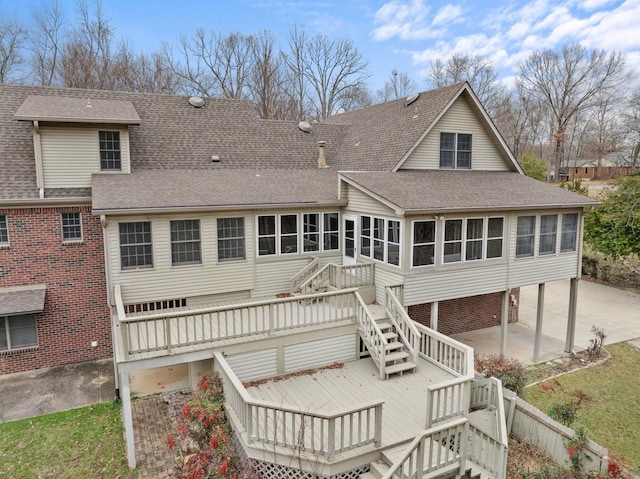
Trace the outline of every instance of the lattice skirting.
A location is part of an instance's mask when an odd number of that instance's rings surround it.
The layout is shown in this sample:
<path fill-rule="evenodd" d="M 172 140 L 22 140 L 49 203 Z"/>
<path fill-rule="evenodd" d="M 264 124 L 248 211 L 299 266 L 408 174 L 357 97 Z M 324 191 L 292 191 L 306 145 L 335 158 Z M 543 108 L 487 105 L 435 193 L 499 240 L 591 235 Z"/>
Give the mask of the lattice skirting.
<path fill-rule="evenodd" d="M 259 474 L 264 479 L 358 479 L 360 475 L 370 471 L 370 465 L 365 465 L 360 467 L 343 473 L 330 476 L 323 475 L 311 472 L 307 472 L 294 468 L 275 464 L 263 461 L 254 460 L 250 460 L 252 466 L 255 472 Z M 241 444 L 234 431 L 231 437 L 234 446 L 238 455 L 245 461 L 249 461 L 246 456 Z"/>

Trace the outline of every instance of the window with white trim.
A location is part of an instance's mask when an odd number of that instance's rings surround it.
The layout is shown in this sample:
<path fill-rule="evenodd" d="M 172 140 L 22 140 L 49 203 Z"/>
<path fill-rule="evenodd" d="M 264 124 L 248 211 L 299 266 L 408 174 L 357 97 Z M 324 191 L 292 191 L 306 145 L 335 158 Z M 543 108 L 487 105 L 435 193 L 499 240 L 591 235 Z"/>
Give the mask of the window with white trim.
<path fill-rule="evenodd" d="M 0 316 L 0 351 L 20 349 L 38 346 L 37 335 L 36 322 L 34 314 L 22 314 L 24 315 Z"/>
<path fill-rule="evenodd" d="M 472 143 L 472 134 L 440 132 L 440 168 L 471 169 Z"/>
<path fill-rule="evenodd" d="M 361 216 L 361 255 L 382 262 L 395 266 L 400 266 L 400 244 L 401 238 L 400 225 L 400 221 L 387 219 L 378 217 Z"/>
<path fill-rule="evenodd" d="M 99 144 L 100 166 L 101 171 L 121 171 L 122 169 L 121 153 L 120 132 L 118 131 L 99 131 Z"/>
<path fill-rule="evenodd" d="M 246 259 L 245 240 L 244 221 L 244 217 L 232 217 L 228 218 L 217 218 L 217 225 L 218 247 L 218 261 L 220 262 Z"/>
<path fill-rule="evenodd" d="M 540 255 L 550 254 L 554 254 L 556 251 L 557 227 L 557 215 L 542 215 L 540 218 L 540 223 L 539 244 L 538 249 Z"/>
<path fill-rule="evenodd" d="M 528 257 L 534 255 L 535 235 L 536 216 L 520 216 L 517 220 L 516 245 L 516 257 Z"/>
<path fill-rule="evenodd" d="M 461 262 L 462 257 L 461 253 L 463 240 L 462 241 L 463 220 L 459 219 L 455 219 L 453 220 L 445 220 L 444 230 L 443 253 L 443 263 L 450 263 Z"/>
<path fill-rule="evenodd" d="M 0 215 L 0 246 L 7 245 L 9 244 L 8 225 L 7 220 L 7 216 L 5 215 Z"/>
<path fill-rule="evenodd" d="M 197 264 L 201 263 L 201 249 L 200 226 L 200 220 L 196 219 L 189 219 L 185 220 L 172 220 L 170 223 L 171 251 L 172 265 L 193 264 Z"/>
<path fill-rule="evenodd" d="M 484 260 L 502 258 L 503 254 L 504 226 L 504 217 L 478 217 L 476 218 L 454 219 L 448 219 L 444 221 L 443 244 L 443 264 L 479 261 Z"/>
<path fill-rule="evenodd" d="M 152 241 L 151 232 L 151 222 L 147 221 L 142 221 L 138 222 L 133 222 L 119 223 L 120 256 L 121 258 L 121 269 L 124 270 L 153 267 Z"/>
<path fill-rule="evenodd" d="M 504 217 L 488 217 L 487 233 L 486 254 L 486 258 L 489 259 L 502 258 L 503 254 L 504 223 Z"/>
<path fill-rule="evenodd" d="M 432 220 L 428 220 L 424 221 L 413 221 L 412 265 L 413 267 L 433 265 L 435 256 L 436 221 Z"/>
<path fill-rule="evenodd" d="M 336 250 L 340 250 L 339 237 L 339 214 L 335 212 L 324 213 L 314 212 L 313 213 L 268 215 L 257 215 L 258 256 L 288 255 Z"/>
<path fill-rule="evenodd" d="M 61 229 L 63 242 L 73 242 L 82 241 L 81 213 L 77 212 L 71 212 L 67 213 L 61 213 Z"/>
<path fill-rule="evenodd" d="M 578 213 L 573 213 L 571 214 L 563 214 L 562 217 L 561 243 L 560 252 L 576 251 L 578 227 Z"/>

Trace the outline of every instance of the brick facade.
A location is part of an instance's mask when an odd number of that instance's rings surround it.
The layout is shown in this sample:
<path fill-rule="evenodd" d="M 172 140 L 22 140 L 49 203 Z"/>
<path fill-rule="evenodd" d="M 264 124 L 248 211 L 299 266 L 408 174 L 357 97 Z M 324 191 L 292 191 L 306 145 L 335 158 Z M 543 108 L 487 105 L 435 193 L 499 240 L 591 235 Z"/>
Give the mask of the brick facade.
<path fill-rule="evenodd" d="M 9 247 L 0 247 L 0 287 L 5 287 L 47 284 L 44 312 L 36 314 L 38 346 L 30 349 L 0 352 L 0 375 L 59 365 L 112 357 L 112 347 L 110 314 L 107 302 L 102 230 L 98 216 L 92 216 L 90 206 L 77 207 L 0 209 L 0 215 L 7 215 L 9 239 Z M 75 243 L 62 243 L 61 216 L 63 212 L 81 212 L 83 241 Z M 92 347 L 92 341 L 97 341 L 97 347 Z"/>
<path fill-rule="evenodd" d="M 462 298 L 438 302 L 438 331 L 444 334 L 449 335 L 500 325 L 502 314 L 502 292 Z M 408 306 L 408 313 L 411 318 L 420 323 L 430 327 L 431 303 L 424 303 L 418 305 Z M 520 288 L 513 288 L 510 294 L 516 299 L 516 307 L 510 302 L 509 311 L 509 322 L 517 322 L 517 304 L 519 304 Z"/>

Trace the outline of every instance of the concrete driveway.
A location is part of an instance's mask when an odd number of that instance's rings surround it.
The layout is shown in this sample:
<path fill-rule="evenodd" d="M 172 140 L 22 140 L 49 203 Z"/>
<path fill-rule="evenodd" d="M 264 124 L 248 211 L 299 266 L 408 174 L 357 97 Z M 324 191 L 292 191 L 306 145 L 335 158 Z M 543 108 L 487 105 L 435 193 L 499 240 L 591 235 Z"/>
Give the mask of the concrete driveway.
<path fill-rule="evenodd" d="M 640 295 L 614 288 L 586 281 L 579 281 L 575 340 L 575 350 L 585 350 L 594 336 L 590 329 L 595 325 L 606 333 L 605 345 L 640 338 Z M 545 298 L 540 361 L 544 361 L 564 356 L 566 338 L 570 281 L 547 283 L 545 290 Z M 538 286 L 534 285 L 521 288 L 519 315 L 519 322 L 508 324 L 507 356 L 514 357 L 528 364 L 532 362 L 535 333 Z M 473 347 L 478 354 L 500 354 L 500 326 L 454 335 L 453 337 Z"/>

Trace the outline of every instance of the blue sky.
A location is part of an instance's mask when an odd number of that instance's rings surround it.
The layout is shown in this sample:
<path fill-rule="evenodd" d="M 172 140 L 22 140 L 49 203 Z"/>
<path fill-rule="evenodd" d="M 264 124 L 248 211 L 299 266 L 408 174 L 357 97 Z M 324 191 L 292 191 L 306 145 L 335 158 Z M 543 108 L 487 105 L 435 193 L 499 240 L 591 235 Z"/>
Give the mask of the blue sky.
<path fill-rule="evenodd" d="M 199 27 L 213 31 L 253 33 L 270 29 L 283 42 L 291 24 L 303 25 L 311 33 L 321 32 L 335 38 L 350 37 L 369 63 L 372 75 L 370 85 L 373 90 L 380 88 L 394 68 L 411 76 L 421 90 L 426 88 L 424 72 L 430 61 L 439 58 L 445 59 L 456 51 L 478 53 L 491 59 L 508 85 L 518 73 L 518 64 L 536 49 L 556 48 L 567 43 L 579 41 L 589 48 L 602 48 L 609 51 L 620 50 L 626 54 L 627 65 L 637 74 L 631 86 L 640 86 L 640 0 L 466 0 L 460 1 L 404 0 L 380 1 L 348 0 L 103 0 L 104 11 L 116 30 L 116 37 L 127 39 L 135 50 L 155 51 L 163 40 L 176 44 L 180 33 L 192 34 Z M 0 16 L 29 24 L 33 12 L 41 8 L 42 0 L 0 0 Z M 70 21 L 74 20 L 75 4 L 74 0 L 59 0 Z"/>

